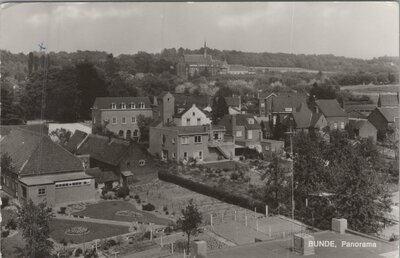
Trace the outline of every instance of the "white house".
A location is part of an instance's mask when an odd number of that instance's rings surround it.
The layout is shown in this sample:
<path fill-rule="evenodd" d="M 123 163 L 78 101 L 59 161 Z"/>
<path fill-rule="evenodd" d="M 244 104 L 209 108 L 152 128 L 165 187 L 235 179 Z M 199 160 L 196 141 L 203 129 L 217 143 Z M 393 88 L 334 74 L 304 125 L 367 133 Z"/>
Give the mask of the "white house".
<path fill-rule="evenodd" d="M 194 104 L 191 107 L 181 112 L 174 115 L 174 124 L 177 126 L 189 126 L 202 125 L 206 125 L 211 124 L 211 121 L 209 117 L 201 110 Z"/>

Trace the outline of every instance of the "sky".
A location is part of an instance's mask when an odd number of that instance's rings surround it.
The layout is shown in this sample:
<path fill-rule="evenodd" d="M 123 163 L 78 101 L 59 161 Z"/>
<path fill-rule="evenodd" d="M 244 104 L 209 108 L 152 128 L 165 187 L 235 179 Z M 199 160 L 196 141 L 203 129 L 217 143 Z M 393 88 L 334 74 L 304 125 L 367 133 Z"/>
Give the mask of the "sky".
<path fill-rule="evenodd" d="M 16 53 L 21 52 L 37 51 L 39 42 L 43 42 L 48 51 L 59 51 L 96 50 L 110 52 L 115 55 L 124 54 L 133 54 L 139 51 L 144 51 L 154 53 L 159 52 L 164 48 L 182 48 L 197 49 L 203 46 L 205 39 L 208 47 L 223 50 L 234 50 L 250 52 L 259 52 L 307 54 L 326 54 L 367 59 L 384 55 L 399 56 L 399 5 L 395 2 L 298 2 L 203 3 L 140 3 L 32 3 L 2 4 L 0 12 L 0 48 Z"/>

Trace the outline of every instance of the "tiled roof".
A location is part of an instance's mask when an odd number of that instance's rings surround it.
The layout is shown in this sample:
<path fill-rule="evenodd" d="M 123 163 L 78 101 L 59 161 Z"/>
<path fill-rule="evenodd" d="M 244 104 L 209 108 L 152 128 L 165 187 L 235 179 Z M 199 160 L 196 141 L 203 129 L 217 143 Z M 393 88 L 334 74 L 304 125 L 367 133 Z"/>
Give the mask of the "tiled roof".
<path fill-rule="evenodd" d="M 94 176 L 96 183 L 101 183 L 110 182 L 119 181 L 120 177 L 115 172 L 111 171 L 102 171 L 98 168 L 91 168 L 85 171 L 88 175 Z"/>
<path fill-rule="evenodd" d="M 378 103 L 381 107 L 388 106 L 398 106 L 399 104 L 399 100 L 397 95 L 389 94 L 380 94 L 379 96 Z"/>
<path fill-rule="evenodd" d="M 306 103 L 307 99 L 307 96 L 302 94 L 292 93 L 284 93 L 272 98 L 272 112 L 279 112 L 277 113 L 286 112 L 291 112 L 297 108 L 303 103 Z M 287 108 L 292 109 L 292 111 L 288 111 Z"/>
<path fill-rule="evenodd" d="M 376 107 L 376 105 L 372 104 L 364 104 L 360 105 L 354 104 L 356 105 L 346 105 L 345 108 L 346 113 L 349 113 L 354 110 L 356 111 L 367 112 L 372 112 Z"/>
<path fill-rule="evenodd" d="M 353 110 L 347 113 L 347 114 L 349 118 L 364 119 L 368 118 L 367 117 L 367 116 L 360 112 L 355 110 Z"/>
<path fill-rule="evenodd" d="M 324 115 L 326 117 L 347 117 L 347 115 L 343 109 L 340 106 L 336 99 L 320 99 L 322 100 L 317 100 L 315 101 L 318 107 Z"/>
<path fill-rule="evenodd" d="M 7 153 L 9 154 L 12 160 L 17 173 L 18 173 L 22 176 L 34 175 L 51 174 L 65 172 L 83 171 L 83 167 L 81 161 L 62 147 L 55 143 L 46 135 L 36 133 L 31 131 L 18 128 L 14 128 L 0 143 L 0 154 Z"/>
<path fill-rule="evenodd" d="M 387 107 L 385 108 L 377 108 L 380 112 L 385 118 L 389 123 L 391 123 L 395 121 L 395 117 L 399 117 L 399 109 L 396 107 L 391 107 L 393 108 Z"/>
<path fill-rule="evenodd" d="M 323 114 L 321 113 L 312 113 L 312 119 L 311 117 L 310 127 L 314 128 L 316 127 L 316 123 L 317 123 L 321 116 L 323 116 Z"/>
<path fill-rule="evenodd" d="M 72 153 L 75 153 L 79 144 L 84 140 L 87 135 L 86 133 L 79 130 L 76 130 L 75 132 L 70 138 L 68 142 L 64 147 L 65 148 Z"/>
<path fill-rule="evenodd" d="M 116 108 L 119 109 L 121 108 L 121 103 L 125 103 L 126 105 L 126 109 L 130 109 L 130 108 L 129 104 L 134 103 L 137 109 L 139 108 L 139 104 L 143 102 L 145 104 L 145 108 L 149 108 L 152 106 L 148 97 L 97 97 L 93 105 L 93 108 L 104 109 L 111 109 L 112 102 L 116 104 Z"/>
<path fill-rule="evenodd" d="M 248 130 L 257 130 L 261 129 L 261 127 L 259 123 L 252 114 L 238 114 L 234 115 L 225 115 L 218 124 L 227 128 L 229 127 L 230 129 L 232 122 L 232 117 L 235 116 L 236 118 L 236 126 L 243 126 Z M 253 119 L 254 123 L 252 124 L 249 123 L 249 119 Z"/>
<path fill-rule="evenodd" d="M 210 97 L 208 96 L 199 96 L 183 94 L 175 93 L 173 95 L 175 99 L 175 106 L 179 108 L 180 107 L 188 107 L 190 108 L 194 103 L 197 107 L 202 108 L 203 108 L 209 105 L 210 103 Z"/>
<path fill-rule="evenodd" d="M 110 138 L 103 136 L 90 134 L 86 139 L 81 145 L 76 152 L 77 155 L 91 155 L 89 157 L 97 160 L 114 166 L 117 166 L 125 153 L 129 150 L 130 142 L 123 140 L 114 138 Z"/>
<path fill-rule="evenodd" d="M 309 128 L 311 124 L 312 118 L 312 113 L 305 103 L 302 103 L 298 109 L 294 112 L 292 113 L 296 126 L 296 128 Z"/>

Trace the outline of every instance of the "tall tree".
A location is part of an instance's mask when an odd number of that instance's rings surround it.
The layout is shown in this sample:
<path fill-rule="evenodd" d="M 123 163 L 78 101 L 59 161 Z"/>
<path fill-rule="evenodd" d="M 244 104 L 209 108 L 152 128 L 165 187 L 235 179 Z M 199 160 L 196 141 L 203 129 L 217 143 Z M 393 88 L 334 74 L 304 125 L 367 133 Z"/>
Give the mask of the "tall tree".
<path fill-rule="evenodd" d="M 51 214 L 45 203 L 40 203 L 36 206 L 30 198 L 18 211 L 18 225 L 22 230 L 22 235 L 25 241 L 26 245 L 25 251 L 27 257 L 37 258 L 50 257 L 51 255 L 51 251 L 53 248 L 53 242 L 49 240 L 50 234 L 50 230 L 49 223 L 51 219 Z"/>
<path fill-rule="evenodd" d="M 153 121 L 154 120 L 150 117 L 146 117 L 143 115 L 139 115 L 137 118 L 137 124 L 139 128 L 140 133 L 140 137 L 139 141 L 144 142 L 148 142 L 149 140 L 149 131 L 150 125 Z"/>
<path fill-rule="evenodd" d="M 223 97 L 214 97 L 212 105 L 211 118 L 213 123 L 216 124 L 221 120 L 223 116 L 229 113 L 229 109 Z"/>
<path fill-rule="evenodd" d="M 98 72 L 93 64 L 89 62 L 85 61 L 76 65 L 77 77 L 77 86 L 81 102 L 79 106 L 79 119 L 91 119 L 91 114 L 90 109 L 92 106 L 96 97 L 102 97 L 107 95 L 106 83 L 103 78 L 101 78 Z"/>
<path fill-rule="evenodd" d="M 198 233 L 199 227 L 201 225 L 202 221 L 202 216 L 198 209 L 196 205 L 194 203 L 192 198 L 189 202 L 188 206 L 184 209 L 182 211 L 182 217 L 178 219 L 177 223 L 178 227 L 187 235 L 188 242 L 187 240 L 187 249 L 189 252 L 190 246 L 190 238 Z"/>

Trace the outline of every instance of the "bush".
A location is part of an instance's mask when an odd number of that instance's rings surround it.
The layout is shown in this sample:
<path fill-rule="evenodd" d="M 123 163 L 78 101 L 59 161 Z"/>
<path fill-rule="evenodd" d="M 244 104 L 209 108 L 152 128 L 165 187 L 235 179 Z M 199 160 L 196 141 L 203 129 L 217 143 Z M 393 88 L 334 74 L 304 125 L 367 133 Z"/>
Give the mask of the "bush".
<path fill-rule="evenodd" d="M 110 247 L 115 246 L 117 244 L 115 240 L 113 239 L 109 239 L 107 242 Z"/>
<path fill-rule="evenodd" d="M 115 199 L 116 197 L 115 193 L 112 191 L 108 191 L 104 196 L 105 199 L 108 200 Z"/>
<path fill-rule="evenodd" d="M 238 180 L 239 176 L 236 172 L 233 172 L 233 174 L 232 172 L 230 176 L 231 180 Z"/>
<path fill-rule="evenodd" d="M 5 197 L 1 197 L 2 204 L 1 205 L 1 209 L 8 206 L 9 204 L 9 197 L 7 196 L 3 196 Z"/>
<path fill-rule="evenodd" d="M 59 243 L 64 245 L 65 247 L 68 243 L 67 240 L 63 238 L 63 239 L 60 240 Z"/>
<path fill-rule="evenodd" d="M 163 211 L 166 212 L 168 211 L 168 207 L 167 206 L 163 206 Z"/>
<path fill-rule="evenodd" d="M 136 194 L 134 197 L 135 200 L 140 200 L 140 196 Z"/>
<path fill-rule="evenodd" d="M 129 188 L 126 186 L 124 186 L 122 187 L 118 189 L 117 188 L 116 194 L 118 198 L 124 198 L 129 195 Z"/>
<path fill-rule="evenodd" d="M 8 229 L 15 230 L 17 228 L 17 224 L 15 220 L 13 219 L 11 219 L 7 222 L 6 227 Z"/>
<path fill-rule="evenodd" d="M 155 206 L 153 204 L 149 203 L 145 205 L 142 205 L 142 209 L 145 211 L 153 211 L 155 210 Z"/>
<path fill-rule="evenodd" d="M 77 248 L 75 252 L 75 257 L 79 257 L 83 252 L 81 248 Z"/>
<path fill-rule="evenodd" d="M 60 207 L 60 214 L 65 214 L 66 212 L 66 207 Z"/>
<path fill-rule="evenodd" d="M 146 231 L 143 235 L 142 238 L 143 239 L 141 240 L 150 239 L 150 235 L 151 235 L 150 231 Z"/>
<path fill-rule="evenodd" d="M 1 237 L 4 238 L 8 236 L 9 234 L 9 230 L 5 230 L 1 232 Z"/>

